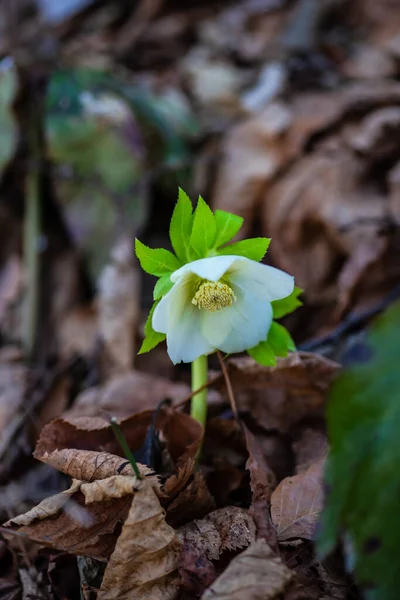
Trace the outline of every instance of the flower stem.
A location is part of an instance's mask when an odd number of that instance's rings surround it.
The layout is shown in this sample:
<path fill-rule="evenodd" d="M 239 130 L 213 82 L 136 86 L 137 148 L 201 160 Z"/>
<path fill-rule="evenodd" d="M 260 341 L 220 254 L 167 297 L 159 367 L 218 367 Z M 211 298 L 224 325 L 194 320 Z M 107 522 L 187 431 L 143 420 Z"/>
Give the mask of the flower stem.
<path fill-rule="evenodd" d="M 192 397 L 191 406 L 191 416 L 199 422 L 204 427 L 205 427 L 207 412 L 207 388 L 205 387 Z M 207 356 L 204 355 L 199 357 L 192 362 L 192 390 L 194 391 L 203 386 L 207 383 L 208 367 Z"/>

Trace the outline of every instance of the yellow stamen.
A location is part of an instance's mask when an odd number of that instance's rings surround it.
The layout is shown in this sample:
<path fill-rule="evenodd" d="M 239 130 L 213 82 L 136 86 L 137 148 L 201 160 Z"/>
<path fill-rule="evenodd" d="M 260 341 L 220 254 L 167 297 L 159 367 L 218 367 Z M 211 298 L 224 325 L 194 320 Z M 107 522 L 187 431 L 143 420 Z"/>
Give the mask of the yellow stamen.
<path fill-rule="evenodd" d="M 204 281 L 199 287 L 192 300 L 192 304 L 196 305 L 200 309 L 204 309 L 213 312 L 217 311 L 232 305 L 236 298 L 234 293 L 230 286 L 224 283 L 218 282 Z"/>

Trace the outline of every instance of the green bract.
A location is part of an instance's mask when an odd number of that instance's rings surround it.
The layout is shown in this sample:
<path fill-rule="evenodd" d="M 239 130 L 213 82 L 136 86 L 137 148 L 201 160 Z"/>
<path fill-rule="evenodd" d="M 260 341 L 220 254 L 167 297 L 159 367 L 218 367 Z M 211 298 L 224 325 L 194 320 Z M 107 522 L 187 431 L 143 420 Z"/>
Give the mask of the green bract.
<path fill-rule="evenodd" d="M 243 223 L 243 218 L 221 210 L 216 210 L 214 214 L 201 196 L 198 201 L 194 212 L 189 196 L 180 188 L 178 200 L 172 215 L 169 231 L 172 248 L 175 254 L 165 249 L 151 249 L 136 239 L 135 244 L 136 254 L 143 270 L 159 278 L 154 287 L 153 297 L 155 301 L 145 326 L 145 338 L 139 353 L 147 352 L 165 339 L 165 335 L 155 332 L 152 326 L 152 317 L 157 303 L 170 291 L 174 284 L 169 276 L 184 265 L 200 259 L 222 256 L 239 256 L 257 262 L 262 260 L 270 244 L 270 239 L 262 237 L 242 240 L 228 244 L 239 231 Z M 295 349 L 292 338 L 283 326 L 273 322 L 268 333 L 268 338 L 249 350 L 249 354 L 260 363 L 266 365 L 275 365 L 276 356 L 287 356 L 288 352 Z M 302 290 L 296 287 L 289 296 L 271 303 L 275 319 L 290 313 L 302 303 L 297 299 Z"/>

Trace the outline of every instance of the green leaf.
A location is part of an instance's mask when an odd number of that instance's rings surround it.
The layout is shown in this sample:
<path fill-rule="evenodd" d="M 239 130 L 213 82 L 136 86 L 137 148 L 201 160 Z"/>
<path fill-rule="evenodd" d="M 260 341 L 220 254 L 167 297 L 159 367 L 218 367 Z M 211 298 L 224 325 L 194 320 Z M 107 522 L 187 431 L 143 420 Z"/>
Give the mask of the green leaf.
<path fill-rule="evenodd" d="M 151 350 L 155 347 L 161 342 L 165 340 L 166 336 L 165 334 L 154 331 L 152 324 L 152 320 L 153 314 L 158 302 L 155 302 L 151 309 L 145 325 L 145 337 L 142 344 L 138 354 L 142 354 L 147 352 Z"/>
<path fill-rule="evenodd" d="M 296 286 L 295 286 L 293 291 L 290 295 L 285 298 L 278 300 L 272 302 L 273 312 L 273 319 L 279 319 L 286 315 L 291 313 L 297 308 L 303 304 L 297 297 L 304 291 Z"/>
<path fill-rule="evenodd" d="M 275 322 L 273 322 L 268 333 L 267 342 L 271 347 L 275 355 L 281 357 L 286 357 L 289 351 L 295 351 L 296 349 L 294 342 L 286 328 L 279 324 Z"/>
<path fill-rule="evenodd" d="M 217 252 L 220 255 L 236 255 L 245 257 L 258 262 L 262 260 L 267 250 L 271 240 L 267 238 L 258 237 L 260 238 L 253 238 L 239 241 L 223 248 L 218 249 Z"/>
<path fill-rule="evenodd" d="M 187 194 L 179 187 L 178 200 L 172 215 L 169 232 L 172 246 L 179 259 L 184 263 L 188 262 L 190 259 L 190 246 L 189 242 L 193 224 L 193 211 L 191 202 Z"/>
<path fill-rule="evenodd" d="M 197 206 L 194 215 L 194 219 L 190 239 L 190 244 L 197 258 L 205 258 L 209 250 L 213 248 L 216 236 L 216 223 L 215 218 L 211 210 L 201 196 L 199 196 Z"/>
<path fill-rule="evenodd" d="M 153 292 L 153 300 L 157 300 L 164 296 L 173 286 L 175 284 L 171 280 L 169 274 L 161 276 L 156 283 Z"/>
<path fill-rule="evenodd" d="M 234 214 L 217 209 L 215 212 L 215 218 L 217 231 L 215 243 L 215 247 L 219 247 L 228 242 L 237 234 L 241 227 L 243 223 L 243 218 Z"/>
<path fill-rule="evenodd" d="M 266 341 L 262 341 L 256 346 L 248 350 L 248 353 L 255 361 L 264 366 L 276 366 L 276 359 L 275 354 L 270 344 Z"/>
<path fill-rule="evenodd" d="M 365 592 L 364 597 L 370 600 L 395 600 L 399 597 L 400 581 L 400 501 L 399 497 L 400 483 L 400 379 L 399 358 L 400 303 L 397 303 L 377 321 L 371 332 L 368 346 L 363 346 L 362 362 L 349 368 L 340 375 L 331 392 L 327 410 L 328 429 L 331 448 L 327 463 L 325 477 L 328 491 L 318 539 L 319 556 L 326 556 L 335 546 L 340 536 L 347 540 L 347 562 L 354 570 L 356 582 Z"/>
<path fill-rule="evenodd" d="M 170 273 L 178 269 L 182 266 L 178 259 L 172 253 L 165 249 L 152 249 L 143 244 L 137 239 L 135 239 L 135 249 L 137 257 L 143 270 L 150 274 L 160 277 L 165 274 Z"/>

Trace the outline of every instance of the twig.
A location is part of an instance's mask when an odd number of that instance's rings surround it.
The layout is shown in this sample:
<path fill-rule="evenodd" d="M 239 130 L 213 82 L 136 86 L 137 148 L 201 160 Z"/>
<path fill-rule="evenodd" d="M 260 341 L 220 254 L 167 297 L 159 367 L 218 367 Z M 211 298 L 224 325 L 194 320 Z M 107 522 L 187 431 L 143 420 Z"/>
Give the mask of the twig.
<path fill-rule="evenodd" d="M 189 394 L 182 400 L 173 405 L 173 408 L 176 409 L 180 408 L 183 406 L 192 399 L 193 395 L 194 396 L 203 390 L 213 385 L 220 377 L 220 375 L 216 375 L 215 377 L 209 380 L 204 384 Z"/>
<path fill-rule="evenodd" d="M 372 318 L 378 315 L 400 297 L 400 285 L 397 285 L 384 299 L 373 307 L 365 310 L 358 314 L 349 316 L 343 321 L 330 333 L 328 335 L 312 339 L 300 345 L 298 350 L 305 351 L 314 351 L 323 346 L 330 344 L 334 344 L 341 340 L 344 335 L 351 333 L 357 330 Z"/>
<path fill-rule="evenodd" d="M 239 419 L 236 401 L 235 399 L 231 382 L 224 360 L 219 350 L 216 351 L 216 352 L 221 368 L 225 381 L 228 397 L 229 398 L 233 414 L 237 420 Z"/>

